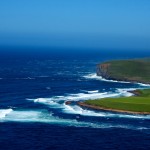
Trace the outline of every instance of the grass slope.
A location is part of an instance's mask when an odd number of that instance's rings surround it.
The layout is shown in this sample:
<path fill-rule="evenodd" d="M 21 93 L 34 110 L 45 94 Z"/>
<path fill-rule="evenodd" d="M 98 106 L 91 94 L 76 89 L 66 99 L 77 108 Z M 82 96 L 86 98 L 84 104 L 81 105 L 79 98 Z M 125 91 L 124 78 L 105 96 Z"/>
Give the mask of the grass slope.
<path fill-rule="evenodd" d="M 113 109 L 120 110 L 130 111 L 137 112 L 146 112 L 150 113 L 150 89 L 146 89 L 144 90 L 136 90 L 139 92 L 139 96 L 126 97 L 116 98 L 108 98 L 93 100 L 88 100 L 83 103 L 94 106 L 98 106 L 100 107 Z"/>
<path fill-rule="evenodd" d="M 105 63 L 111 64 L 110 65 L 108 71 L 109 74 L 111 78 L 114 78 L 119 80 L 123 80 L 136 81 L 146 83 L 150 83 L 150 59 L 134 59 L 130 60 L 124 60 L 110 61 Z"/>

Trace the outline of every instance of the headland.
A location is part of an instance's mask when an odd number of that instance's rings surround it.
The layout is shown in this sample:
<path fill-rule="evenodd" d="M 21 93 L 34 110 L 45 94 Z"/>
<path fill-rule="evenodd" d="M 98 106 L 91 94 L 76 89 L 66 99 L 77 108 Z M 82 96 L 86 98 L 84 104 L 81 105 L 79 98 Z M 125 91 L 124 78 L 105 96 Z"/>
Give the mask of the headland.
<path fill-rule="evenodd" d="M 139 83 L 150 84 L 150 58 L 146 58 L 142 59 L 138 59 L 120 60 L 108 61 L 97 65 L 97 75 L 109 80 L 126 81 L 132 82 L 137 83 L 135 82 Z"/>
<path fill-rule="evenodd" d="M 109 80 L 109 79 L 113 80 L 124 81 L 128 81 L 134 83 L 139 83 L 150 84 L 150 58 L 143 58 L 145 59 L 120 60 L 110 61 L 102 63 L 97 65 L 97 75 Z M 143 90 L 128 91 L 133 93 L 135 95 L 130 97 L 109 98 L 108 98 L 92 100 L 88 100 L 83 102 L 78 102 L 78 103 L 81 107 L 85 107 L 98 110 L 103 110 L 110 111 L 127 113 L 140 114 L 150 114 L 150 89 L 141 89 Z"/>

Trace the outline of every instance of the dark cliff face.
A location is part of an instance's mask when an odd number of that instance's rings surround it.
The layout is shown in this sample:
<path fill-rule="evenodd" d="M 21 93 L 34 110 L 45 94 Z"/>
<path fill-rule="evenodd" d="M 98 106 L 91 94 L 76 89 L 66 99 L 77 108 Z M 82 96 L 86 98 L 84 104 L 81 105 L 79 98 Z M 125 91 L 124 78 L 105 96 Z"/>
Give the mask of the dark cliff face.
<path fill-rule="evenodd" d="M 110 77 L 109 73 L 109 69 L 110 65 L 109 63 L 103 63 L 105 64 L 101 64 L 97 65 L 97 75 L 100 76 L 101 76 L 108 79 Z"/>

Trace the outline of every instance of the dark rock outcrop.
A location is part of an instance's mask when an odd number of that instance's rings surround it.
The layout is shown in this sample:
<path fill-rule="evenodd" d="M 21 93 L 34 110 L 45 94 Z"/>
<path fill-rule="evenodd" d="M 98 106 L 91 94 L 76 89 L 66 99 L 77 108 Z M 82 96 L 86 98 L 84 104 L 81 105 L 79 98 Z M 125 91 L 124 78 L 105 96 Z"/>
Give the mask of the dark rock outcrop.
<path fill-rule="evenodd" d="M 66 101 L 65 104 L 67 105 L 69 105 L 73 102 L 71 101 Z"/>
<path fill-rule="evenodd" d="M 109 63 L 106 63 L 102 64 L 98 64 L 97 67 L 97 75 L 100 76 L 105 77 L 103 78 L 109 79 L 110 77 L 109 70 L 110 64 Z"/>

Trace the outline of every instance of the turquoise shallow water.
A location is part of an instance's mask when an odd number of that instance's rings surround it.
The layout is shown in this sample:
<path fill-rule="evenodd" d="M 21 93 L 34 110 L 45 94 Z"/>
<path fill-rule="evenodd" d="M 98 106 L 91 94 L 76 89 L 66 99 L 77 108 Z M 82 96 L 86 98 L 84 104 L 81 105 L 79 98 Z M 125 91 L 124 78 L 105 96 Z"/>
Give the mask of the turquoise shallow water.
<path fill-rule="evenodd" d="M 92 53 L 85 56 L 77 52 L 73 55 L 70 53 L 49 53 L 42 55 L 39 53 L 29 53 L 25 55 L 22 55 L 17 52 L 12 55 L 2 53 L 0 63 L 0 142 L 0 149 L 48 149 L 96 149 L 144 149 L 146 150 L 150 148 L 149 140 L 150 138 L 150 115 L 133 115 L 103 111 L 96 111 L 79 107 L 75 102 L 83 100 L 107 97 L 132 96 L 127 90 L 133 90 L 136 88 L 149 88 L 149 86 L 138 84 L 134 84 L 123 82 L 109 81 L 96 76 L 96 64 L 105 60 L 125 58 L 127 57 L 121 54 L 108 56 L 107 54 L 98 56 Z M 66 105 L 65 102 L 69 100 L 74 101 L 71 105 Z M 135 57 L 134 54 L 129 57 Z"/>

